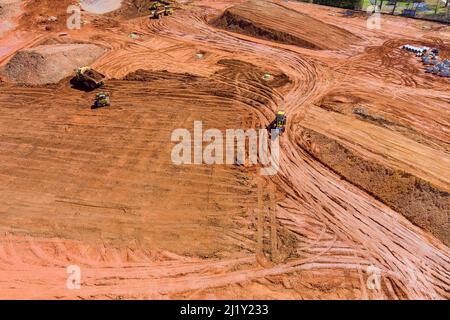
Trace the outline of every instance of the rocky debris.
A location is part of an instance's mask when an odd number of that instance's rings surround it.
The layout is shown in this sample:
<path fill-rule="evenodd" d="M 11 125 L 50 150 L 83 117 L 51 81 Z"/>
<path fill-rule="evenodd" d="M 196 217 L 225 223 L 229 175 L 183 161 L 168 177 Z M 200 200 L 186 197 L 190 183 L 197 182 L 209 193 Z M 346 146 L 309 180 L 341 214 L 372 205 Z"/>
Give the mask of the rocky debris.
<path fill-rule="evenodd" d="M 40 15 L 36 18 L 36 22 L 40 24 L 47 23 L 57 22 L 58 20 L 59 19 L 55 16 L 44 16 Z"/>

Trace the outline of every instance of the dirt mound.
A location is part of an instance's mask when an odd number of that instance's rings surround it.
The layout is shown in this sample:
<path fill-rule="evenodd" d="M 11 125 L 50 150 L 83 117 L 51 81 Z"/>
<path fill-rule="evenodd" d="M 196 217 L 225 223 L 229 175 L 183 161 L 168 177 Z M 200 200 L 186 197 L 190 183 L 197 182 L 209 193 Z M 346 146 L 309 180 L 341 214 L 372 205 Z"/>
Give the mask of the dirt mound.
<path fill-rule="evenodd" d="M 250 63 L 235 59 L 222 59 L 216 63 L 224 68 L 219 71 L 215 72 L 213 77 L 209 78 L 206 78 L 188 73 L 173 73 L 166 70 L 158 71 L 152 71 L 139 69 L 126 75 L 120 80 L 133 81 L 143 81 L 166 80 L 171 79 L 185 82 L 206 81 L 210 89 L 215 88 L 213 84 L 217 84 L 217 89 L 220 91 L 229 86 L 224 86 L 222 78 L 234 78 L 239 74 L 242 87 L 246 83 L 263 88 L 271 95 L 274 93 L 269 90 L 275 88 L 280 88 L 292 82 L 287 75 L 278 71 L 274 71 L 266 81 L 263 77 L 266 71 Z M 235 86 L 231 86 L 230 92 L 236 90 Z M 218 92 L 219 96 L 223 94 L 223 92 Z"/>
<path fill-rule="evenodd" d="M 200 77 L 187 73 L 183 74 L 179 73 L 171 73 L 166 70 L 160 71 L 151 71 L 139 69 L 125 76 L 122 80 L 131 81 L 142 81 L 165 80 L 170 80 L 191 81 L 201 79 Z"/>
<path fill-rule="evenodd" d="M 324 23 L 309 16 L 274 3 L 256 0 L 234 6 L 228 9 L 218 18 L 211 22 L 214 26 L 232 31 L 241 33 L 272 41 L 300 46 L 310 49 L 322 50 L 323 49 L 339 49 L 344 45 L 357 42 L 361 39 L 350 32 L 335 26 Z"/>
<path fill-rule="evenodd" d="M 11 20 L 19 13 L 20 9 L 20 1 L 18 0 L 0 0 L 0 36 L 3 36 L 8 30 L 12 29 L 14 25 L 12 21 Z"/>
<path fill-rule="evenodd" d="M 26 49 L 17 52 L 4 68 L 1 73 L 11 82 L 35 85 L 53 83 L 58 82 L 72 73 L 74 69 L 81 66 L 90 64 L 105 52 L 105 49 L 95 45 L 89 44 L 61 44 L 59 45 L 42 45 L 34 48 Z"/>

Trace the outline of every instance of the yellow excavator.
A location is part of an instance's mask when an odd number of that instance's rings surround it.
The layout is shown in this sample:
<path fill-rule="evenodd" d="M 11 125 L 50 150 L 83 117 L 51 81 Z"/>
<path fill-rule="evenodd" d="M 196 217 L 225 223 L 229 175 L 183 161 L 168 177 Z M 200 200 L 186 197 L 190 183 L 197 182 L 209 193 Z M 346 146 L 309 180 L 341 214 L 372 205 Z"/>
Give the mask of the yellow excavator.
<path fill-rule="evenodd" d="M 86 89 L 92 90 L 97 88 L 103 85 L 103 81 L 105 77 L 104 75 L 97 71 L 89 67 L 85 66 L 79 68 L 75 70 L 75 78 L 78 85 L 83 87 Z"/>

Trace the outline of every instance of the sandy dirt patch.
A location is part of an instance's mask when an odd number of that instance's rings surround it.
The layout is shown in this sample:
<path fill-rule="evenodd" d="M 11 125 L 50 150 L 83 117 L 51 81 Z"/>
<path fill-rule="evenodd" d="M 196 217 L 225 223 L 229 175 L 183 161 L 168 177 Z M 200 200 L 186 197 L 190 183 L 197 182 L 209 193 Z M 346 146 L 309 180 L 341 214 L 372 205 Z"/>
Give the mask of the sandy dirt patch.
<path fill-rule="evenodd" d="M 14 20 L 20 12 L 20 7 L 23 1 L 19 0 L 0 0 L 0 38 L 8 31 L 14 28 L 15 24 Z"/>

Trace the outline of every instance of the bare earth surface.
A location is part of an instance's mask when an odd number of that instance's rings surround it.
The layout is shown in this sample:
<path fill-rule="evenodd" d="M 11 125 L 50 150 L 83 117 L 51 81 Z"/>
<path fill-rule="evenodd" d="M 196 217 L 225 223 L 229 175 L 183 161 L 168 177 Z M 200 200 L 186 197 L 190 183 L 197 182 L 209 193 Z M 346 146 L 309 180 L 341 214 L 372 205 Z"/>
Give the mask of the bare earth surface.
<path fill-rule="evenodd" d="M 111 107 L 90 110 L 96 91 L 88 93 L 71 88 L 68 77 L 57 83 L 42 85 L 16 85 L 3 79 L 0 89 L 0 298 L 86 299 L 117 298 L 189 299 L 193 298 L 282 299 L 450 299 L 450 194 L 450 81 L 425 74 L 417 58 L 398 49 L 407 42 L 440 47 L 443 57 L 450 55 L 450 27 L 396 17 L 383 17 L 381 30 L 368 30 L 365 16 L 343 16 L 341 10 L 301 3 L 278 1 L 180 1 L 172 16 L 157 20 L 147 19 L 140 0 L 124 3 L 119 10 L 103 15 L 84 12 L 81 30 L 65 30 L 65 11 L 71 1 L 60 1 L 49 9 L 45 1 L 28 1 L 14 31 L 7 31 L 0 40 L 0 67 L 5 67 L 19 50 L 45 45 L 90 43 L 108 50 L 91 65 L 109 78 L 102 90 L 111 93 Z M 179 127 L 193 131 L 193 121 L 203 121 L 203 128 L 265 128 L 280 107 L 288 112 L 288 128 L 281 140 L 281 162 L 279 174 L 261 179 L 258 167 L 245 165 L 174 165 L 171 161 L 171 132 Z M 75 264 L 81 268 L 81 289 L 67 289 L 67 267 Z M 375 269 L 380 272 L 380 286 L 367 285 Z M 58 21 L 43 23 L 37 16 L 56 16 Z M 271 80 L 264 80 L 264 73 L 271 73 Z"/>
<path fill-rule="evenodd" d="M 15 25 L 14 21 L 20 12 L 20 8 L 21 0 L 0 0 L 0 37 L 3 37 L 9 30 L 13 29 Z"/>
<path fill-rule="evenodd" d="M 4 67 L 3 73 L 9 82 L 35 85 L 55 83 L 70 75 L 73 75 L 74 70 L 80 66 L 88 65 L 95 61 L 98 57 L 105 53 L 106 49 L 90 44 L 59 44 L 55 45 L 43 45 L 33 48 L 29 48 L 18 51 Z"/>

